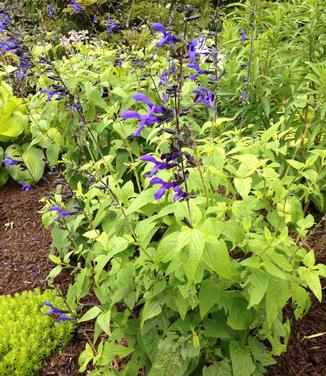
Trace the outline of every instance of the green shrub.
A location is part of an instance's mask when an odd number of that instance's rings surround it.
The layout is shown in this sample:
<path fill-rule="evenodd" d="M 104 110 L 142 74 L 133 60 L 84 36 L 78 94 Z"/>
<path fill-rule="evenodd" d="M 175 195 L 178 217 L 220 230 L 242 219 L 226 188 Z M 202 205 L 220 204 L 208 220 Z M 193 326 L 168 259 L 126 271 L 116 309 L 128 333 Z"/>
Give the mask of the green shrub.
<path fill-rule="evenodd" d="M 39 289 L 32 291 L 26 291 L 20 294 L 4 296 L 0 296 L 0 314 L 1 318 L 0 327 L 0 375 L 3 376 L 9 375 L 26 376 L 36 375 L 48 357 L 57 349 L 65 345 L 70 339 L 73 326 L 71 322 L 60 323 L 56 324 L 54 318 L 44 314 L 48 311 L 48 307 L 41 306 L 44 301 L 51 301 L 55 307 L 61 307 L 63 304 L 62 299 L 58 297 L 54 297 L 53 291 L 48 290 L 42 293 Z"/>

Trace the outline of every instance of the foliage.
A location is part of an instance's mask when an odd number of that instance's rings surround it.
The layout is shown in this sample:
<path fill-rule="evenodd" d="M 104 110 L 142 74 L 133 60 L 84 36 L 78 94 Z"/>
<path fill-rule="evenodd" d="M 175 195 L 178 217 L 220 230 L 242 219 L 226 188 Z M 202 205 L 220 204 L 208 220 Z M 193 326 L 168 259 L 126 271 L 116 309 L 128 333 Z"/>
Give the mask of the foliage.
<path fill-rule="evenodd" d="M 33 68 L 35 93 L 30 95 L 27 103 L 32 141 L 27 151 L 37 145 L 44 150 L 48 164 L 57 178 L 55 192 L 46 199 L 43 218 L 46 227 L 53 226 L 51 259 L 55 265 L 48 278 L 53 279 L 65 269 L 71 270 L 74 277 L 67 294 L 67 303 L 77 316 L 85 298 L 93 292 L 98 300 L 78 321 L 95 321 L 93 342 L 87 344 L 79 360 L 82 373 L 91 363 L 95 368 L 90 375 L 137 375 L 141 368 L 149 375 L 262 375 L 278 355 L 285 351 L 291 325 L 283 315 L 283 308 L 289 303 L 298 319 L 310 308 L 310 291 L 321 301 L 320 277 L 325 275 L 325 266 L 315 262 L 315 257 L 306 240 L 314 230 L 315 220 L 308 210 L 312 205 L 325 214 L 325 97 L 324 92 L 325 22 L 317 17 L 322 1 L 295 0 L 284 3 L 254 1 L 214 10 L 209 32 L 203 31 L 204 40 L 197 36 L 191 27 L 198 19 L 194 9 L 175 18 L 176 32 L 159 24 L 128 31 L 111 19 L 109 26 L 112 44 L 78 33 L 53 45 L 51 41 L 36 45 L 32 50 L 34 60 L 43 63 Z M 115 357 L 125 358 L 125 367 L 118 371 L 114 366 Z"/>
<path fill-rule="evenodd" d="M 50 357 L 54 350 L 57 350 L 66 344 L 70 339 L 73 326 L 70 322 L 63 324 L 54 324 L 54 319 L 44 314 L 46 310 L 40 306 L 45 300 L 50 300 L 55 304 L 59 306 L 63 305 L 62 299 L 54 296 L 53 291 L 48 290 L 42 293 L 38 290 L 24 292 L 13 296 L 0 296 L 0 311 L 1 315 L 0 332 L 1 337 L 0 348 L 0 372 L 2 376 L 10 375 L 29 376 L 37 374 L 46 360 Z"/>

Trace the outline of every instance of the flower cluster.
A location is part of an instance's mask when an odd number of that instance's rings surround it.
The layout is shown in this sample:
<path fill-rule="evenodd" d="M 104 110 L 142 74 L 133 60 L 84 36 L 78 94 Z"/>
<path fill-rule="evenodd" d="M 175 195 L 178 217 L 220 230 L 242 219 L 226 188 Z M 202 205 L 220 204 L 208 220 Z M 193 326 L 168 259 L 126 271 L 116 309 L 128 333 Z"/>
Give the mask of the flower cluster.
<path fill-rule="evenodd" d="M 46 94 L 47 94 L 47 101 L 50 101 L 55 95 L 55 99 L 58 100 L 63 98 L 65 94 L 65 89 L 60 86 L 55 84 L 51 84 L 47 86 L 49 88 L 47 89 L 41 89 L 40 92 Z"/>
<path fill-rule="evenodd" d="M 168 33 L 165 27 L 160 23 L 154 23 L 152 26 L 153 29 L 162 33 L 163 35 L 159 42 L 158 42 L 155 44 L 159 47 L 161 47 L 166 44 L 175 44 L 178 40 L 176 37 Z"/>
<path fill-rule="evenodd" d="M 71 0 L 72 2 L 68 6 L 69 9 L 73 9 L 72 10 L 73 15 L 75 13 L 79 13 L 83 12 L 83 8 L 78 4 L 76 0 Z"/>
<path fill-rule="evenodd" d="M 57 206 L 52 206 L 47 209 L 50 211 L 54 211 L 58 213 L 58 215 L 55 219 L 55 221 L 59 221 L 63 218 L 69 216 L 75 215 L 81 213 L 78 211 L 67 211 Z"/>
<path fill-rule="evenodd" d="M 5 32 L 8 37 L 0 41 L 0 53 L 4 55 L 8 53 L 12 53 L 17 57 L 19 61 L 18 70 L 15 71 L 15 74 L 19 80 L 27 75 L 27 71 L 34 66 L 32 57 L 28 49 L 25 45 L 23 41 L 15 34 L 11 16 L 6 9 L 5 9 L 0 12 L 0 32 L 3 33 Z"/>
<path fill-rule="evenodd" d="M 42 306 L 46 306 L 50 308 L 45 314 L 53 317 L 56 318 L 55 322 L 59 322 L 72 320 L 72 318 L 64 315 L 65 313 L 69 313 L 69 311 L 64 311 L 60 309 L 53 306 L 50 302 L 47 301 L 42 303 Z"/>
<path fill-rule="evenodd" d="M 49 12 L 49 17 L 52 17 L 50 18 L 54 17 L 55 13 L 55 11 L 51 4 L 52 3 L 47 3 L 47 7 Z"/>
<path fill-rule="evenodd" d="M 164 114 L 167 110 L 152 103 L 146 95 L 140 93 L 136 93 L 133 97 L 137 101 L 142 102 L 146 104 L 148 108 L 146 115 L 142 115 L 135 111 L 129 110 L 126 111 L 121 114 L 121 118 L 125 120 L 128 119 L 138 119 L 140 122 L 137 131 L 131 134 L 132 136 L 136 137 L 140 136 L 141 132 L 145 126 L 149 126 L 162 120 L 157 114 Z"/>
<path fill-rule="evenodd" d="M 11 23 L 11 16 L 6 9 L 2 9 L 4 10 L 0 11 L 0 33 L 4 32 L 3 31 L 8 29 Z"/>
<path fill-rule="evenodd" d="M 5 166 L 6 169 L 9 169 L 10 167 L 18 164 L 18 161 L 14 160 L 12 157 L 5 155 L 4 159 L 1 160 L 1 161 Z"/>
<path fill-rule="evenodd" d="M 121 26 L 117 24 L 115 20 L 109 17 L 107 19 L 108 25 L 107 30 L 107 34 L 110 34 L 114 31 L 112 30 L 117 30 L 121 29 Z"/>
<path fill-rule="evenodd" d="M 25 182 L 21 181 L 17 181 L 19 182 L 17 183 L 21 185 L 21 190 L 27 192 L 25 191 L 29 191 L 33 189 L 33 187 L 29 184 Z"/>
<path fill-rule="evenodd" d="M 211 91 L 204 87 L 200 87 L 197 89 L 193 90 L 193 93 L 197 94 L 195 99 L 194 102 L 196 104 L 201 102 L 202 103 L 206 106 L 209 107 L 213 107 L 214 95 Z"/>
<path fill-rule="evenodd" d="M 169 170 L 172 168 L 176 168 L 176 170 L 181 170 L 180 162 L 185 154 L 187 160 L 189 160 L 189 155 L 182 152 L 180 147 L 171 146 L 171 152 L 160 155 L 161 161 L 157 160 L 153 156 L 149 155 L 145 155 L 139 158 L 139 160 L 153 164 L 153 168 L 149 174 L 145 174 L 145 177 L 152 178 L 149 183 L 152 185 L 160 184 L 160 188 L 155 192 L 154 196 L 156 200 L 161 199 L 169 189 L 173 189 L 174 193 L 173 201 L 177 201 L 189 197 L 188 193 L 183 191 L 180 185 L 185 181 L 177 172 L 174 175 L 174 181 L 165 181 L 158 177 L 152 177 L 160 171 L 165 170 Z"/>

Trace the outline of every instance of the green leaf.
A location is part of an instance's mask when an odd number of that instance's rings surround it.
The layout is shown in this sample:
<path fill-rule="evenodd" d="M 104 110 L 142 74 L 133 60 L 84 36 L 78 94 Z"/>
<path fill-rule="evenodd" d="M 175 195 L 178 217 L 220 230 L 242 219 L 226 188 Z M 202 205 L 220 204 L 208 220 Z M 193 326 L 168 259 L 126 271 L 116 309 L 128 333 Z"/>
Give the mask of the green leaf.
<path fill-rule="evenodd" d="M 203 372 L 203 376 L 233 376 L 231 366 L 228 359 L 224 359 L 220 361 L 218 363 L 208 367 L 204 367 Z"/>
<path fill-rule="evenodd" d="M 310 270 L 302 267 L 300 267 L 298 271 L 300 278 L 306 283 L 309 288 L 314 294 L 319 301 L 320 303 L 322 299 L 322 291 L 319 274 L 318 271 L 314 270 Z"/>
<path fill-rule="evenodd" d="M 97 317 L 97 318 L 96 322 L 103 331 L 108 335 L 112 334 L 111 333 L 110 327 L 111 311 L 108 311 L 104 313 L 100 313 Z"/>
<path fill-rule="evenodd" d="M 153 298 L 146 301 L 142 311 L 141 318 L 141 328 L 143 328 L 145 321 L 159 315 L 162 311 L 162 303 L 158 298 Z"/>
<path fill-rule="evenodd" d="M 146 321 L 146 322 L 143 326 L 139 333 L 140 333 L 140 341 L 142 346 L 150 360 L 153 362 L 155 355 L 157 351 L 157 347 L 159 342 L 159 336 L 157 332 L 157 320 L 153 319 Z"/>
<path fill-rule="evenodd" d="M 250 276 L 248 280 L 250 285 L 249 284 L 248 292 L 250 296 L 250 298 L 248 308 L 250 308 L 255 305 L 258 305 L 261 301 L 266 293 L 269 282 L 269 274 L 264 271 L 257 269 L 253 269 Z"/>
<path fill-rule="evenodd" d="M 248 195 L 251 189 L 252 179 L 249 177 L 245 177 L 247 178 L 234 178 L 234 184 L 238 192 L 241 196 L 242 198 L 246 198 Z"/>
<path fill-rule="evenodd" d="M 289 165 L 297 170 L 301 170 L 301 169 L 305 168 L 305 165 L 302 163 L 295 160 L 287 160 L 287 161 Z"/>
<path fill-rule="evenodd" d="M 241 347 L 237 341 L 231 341 L 229 347 L 230 355 L 232 364 L 233 376 L 250 376 L 254 373 L 256 368 L 251 357 L 250 351 L 247 348 Z"/>
<path fill-rule="evenodd" d="M 196 229 L 188 229 L 180 233 L 179 236 L 178 249 L 180 250 L 185 247 L 188 252 L 188 260 L 184 263 L 183 267 L 186 275 L 189 281 L 189 282 L 193 282 L 196 274 L 199 263 L 201 260 L 205 244 L 205 239 L 203 234 L 200 230 Z"/>
<path fill-rule="evenodd" d="M 91 308 L 79 319 L 80 324 L 82 322 L 83 322 L 87 321 L 92 320 L 98 316 L 102 311 L 98 306 L 95 306 Z"/>
<path fill-rule="evenodd" d="M 48 160 L 51 165 L 55 165 L 58 161 L 60 149 L 60 145 L 52 143 L 47 147 L 46 154 Z"/>
<path fill-rule="evenodd" d="M 218 289 L 218 285 L 215 281 L 211 280 L 204 280 L 201 284 L 199 295 L 199 301 L 200 315 L 202 319 L 203 319 L 210 310 L 219 300 L 220 299 L 220 295 Z"/>
<path fill-rule="evenodd" d="M 229 253 L 226 245 L 223 240 L 218 240 L 214 242 L 209 242 L 205 244 L 203 255 L 203 260 L 210 269 L 213 269 L 218 276 L 229 279 L 231 278 L 232 272 L 231 263 Z"/>
<path fill-rule="evenodd" d="M 168 262 L 174 259 L 178 252 L 178 250 L 179 236 L 180 232 L 173 232 L 162 239 L 159 244 L 156 253 L 156 258 L 157 262 L 164 262 L 162 263 Z"/>
<path fill-rule="evenodd" d="M 308 252 L 305 256 L 303 260 L 304 265 L 308 267 L 310 267 L 314 265 L 315 263 L 315 255 L 313 250 L 312 250 Z"/>
<path fill-rule="evenodd" d="M 286 280 L 282 280 L 278 278 L 270 277 L 268 286 L 266 294 L 266 320 L 269 327 L 272 326 L 290 297 L 291 297 L 290 288 Z"/>

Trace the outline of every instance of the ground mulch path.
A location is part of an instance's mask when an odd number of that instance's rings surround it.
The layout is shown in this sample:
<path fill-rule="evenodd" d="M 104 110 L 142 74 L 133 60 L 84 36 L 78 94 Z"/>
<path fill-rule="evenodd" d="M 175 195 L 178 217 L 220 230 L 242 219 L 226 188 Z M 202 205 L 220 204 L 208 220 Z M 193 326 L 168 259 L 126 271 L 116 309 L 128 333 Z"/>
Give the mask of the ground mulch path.
<path fill-rule="evenodd" d="M 0 187 L 0 294 L 11 294 L 29 289 L 46 287 L 46 277 L 51 268 L 48 258 L 50 243 L 50 234 L 43 229 L 39 212 L 43 204 L 39 202 L 43 196 L 51 191 L 51 182 L 44 178 L 33 190 L 26 192 L 20 191 L 19 186 L 14 182 L 10 182 L 4 187 Z M 306 337 L 320 333 L 326 333 L 326 320 L 325 316 L 326 300 L 326 295 L 322 304 L 320 304 L 314 300 L 310 312 L 300 321 L 292 320 L 292 330 L 287 352 L 277 359 L 278 363 L 268 369 L 267 376 L 326 376 L 326 334 L 310 339 Z M 85 343 L 81 332 L 76 331 L 72 343 L 58 354 L 54 355 L 40 372 L 40 376 L 70 376 L 81 375 L 78 371 L 78 355 L 83 349 Z M 315 248 L 318 261 L 326 263 L 326 235 L 322 228 L 308 243 Z M 68 277 L 59 281 L 59 286 L 62 290 L 66 290 Z"/>

